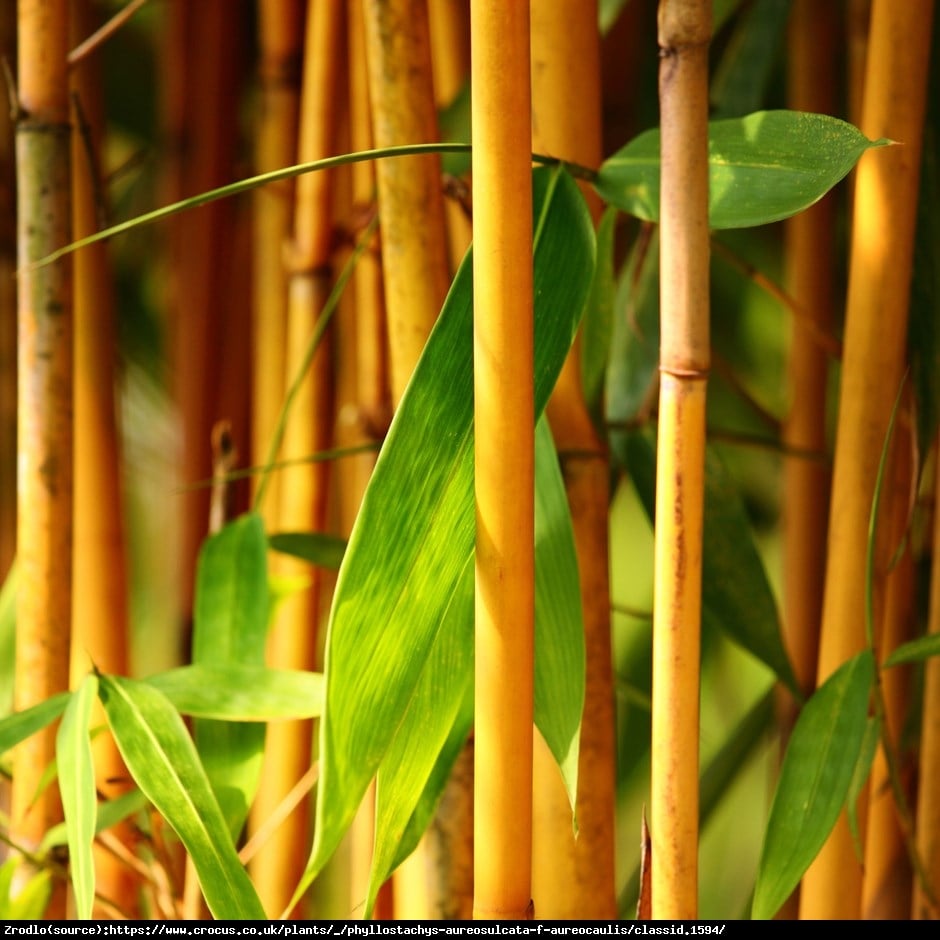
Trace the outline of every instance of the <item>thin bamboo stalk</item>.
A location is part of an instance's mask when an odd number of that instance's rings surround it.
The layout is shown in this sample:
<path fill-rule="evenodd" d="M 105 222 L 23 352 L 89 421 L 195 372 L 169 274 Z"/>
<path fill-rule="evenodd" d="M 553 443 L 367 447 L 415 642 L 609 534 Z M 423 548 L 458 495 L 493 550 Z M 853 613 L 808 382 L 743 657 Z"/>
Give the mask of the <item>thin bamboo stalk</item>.
<path fill-rule="evenodd" d="M 258 189 L 254 198 L 253 279 L 253 359 L 252 463 L 257 466 L 267 457 L 283 398 L 284 388 L 284 357 L 287 314 L 287 274 L 284 264 L 284 247 L 290 235 L 292 220 L 294 184 L 291 180 Z M 259 5 L 259 66 L 260 96 L 256 159 L 258 172 L 262 173 L 290 165 L 297 156 L 297 131 L 304 8 L 302 0 L 264 0 Z M 276 474 L 270 480 L 270 500 L 260 507 L 269 529 L 275 518 L 281 477 Z"/>
<path fill-rule="evenodd" d="M 541 918 L 616 917 L 614 817 L 616 764 L 611 656 L 608 537 L 609 475 L 606 447 L 596 433 L 583 398 L 580 370 L 580 344 L 575 342 L 548 406 L 548 416 L 562 460 L 579 562 L 587 658 L 585 707 L 582 722 L 579 760 L 578 837 L 574 837 L 569 803 L 552 757 L 541 738 L 537 736 L 534 757 L 533 900 Z M 580 0 L 533 0 L 531 7 L 532 50 L 533 150 L 562 157 L 583 165 L 597 166 L 601 159 L 600 48 L 596 2 Z M 600 214 L 600 201 L 590 188 L 584 190 L 596 221 Z"/>
<path fill-rule="evenodd" d="M 862 157 L 857 170 L 844 350 L 829 529 L 829 542 L 817 680 L 823 682 L 835 669 L 864 646 L 868 522 L 881 453 L 889 424 L 893 398 L 885 389 L 899 389 L 904 366 L 908 306 L 924 114 L 932 0 L 916 0 L 903 4 L 875 0 L 873 4 L 861 130 L 872 139 L 888 135 L 904 144 Z M 801 891 L 800 917 L 811 919 L 857 918 L 861 895 L 861 868 L 856 858 L 847 819 L 844 814 L 804 878 Z M 875 561 L 875 624 L 881 619 L 887 540 L 881 538 Z"/>
<path fill-rule="evenodd" d="M 16 196 L 14 128 L 9 108 L 0 108 L 0 584 L 6 577 L 15 555 L 16 535 L 16 437 L 17 412 L 16 281 L 14 274 L 16 267 Z M 16 31 L 16 7 L 12 4 L 5 4 L 0 9 L 0 54 L 7 63 L 15 63 Z"/>
<path fill-rule="evenodd" d="M 69 45 L 68 4 L 63 0 L 20 0 L 18 7 L 18 117 L 16 131 L 18 222 L 18 502 L 17 553 L 20 582 L 18 590 L 14 706 L 20 711 L 68 688 L 71 623 L 73 468 L 72 384 L 73 362 L 72 261 L 68 259 L 34 270 L 29 264 L 71 241 L 70 183 L 70 128 L 66 61 Z M 39 781 L 55 757 L 55 727 L 50 727 L 26 740 L 14 753 L 11 834 L 17 844 L 34 851 L 47 831 L 63 817 L 57 788 L 49 787 L 38 794 Z M 63 917 L 62 896 L 57 893 L 49 912 L 52 917 Z"/>
<path fill-rule="evenodd" d="M 534 573 L 533 306 L 530 119 L 531 105 L 528 3 L 497 0 L 471 0 L 474 227 L 474 385 L 476 528 L 474 879 L 474 917 L 481 919 L 523 919 L 531 916 Z"/>
<path fill-rule="evenodd" d="M 804 694 L 809 694 L 815 686 L 819 626 L 822 604 L 830 471 L 822 462 L 792 457 L 784 458 L 783 503 L 785 610 L 785 638 L 796 675 Z M 836 202 L 831 194 L 787 222 L 785 250 L 788 292 L 824 334 L 831 332 L 834 321 L 835 221 Z M 838 10 L 831 4 L 820 6 L 809 0 L 797 0 L 790 15 L 788 93 L 790 106 L 796 110 L 830 114 L 836 112 L 835 58 Z M 794 450 L 823 453 L 826 449 L 826 410 L 828 357 L 801 318 L 793 319 L 789 357 L 789 384 L 790 406 L 783 428 L 783 442 Z"/>
<path fill-rule="evenodd" d="M 867 920 L 896 920 L 909 918 L 912 886 L 912 869 L 898 812 L 883 738 L 872 766 L 862 889 L 861 916 Z M 910 412 L 908 404 L 893 432 L 892 455 L 882 499 L 886 501 L 889 553 L 893 556 L 900 551 L 889 570 L 881 573 L 885 581 L 884 615 L 881 624 L 876 625 L 876 652 L 881 662 L 904 642 L 912 638 L 915 613 L 914 608 L 915 569 L 910 543 L 906 541 L 911 515 L 913 474 Z M 908 665 L 884 670 L 881 674 L 882 691 L 885 708 L 885 730 L 896 762 L 903 763 L 901 756 L 903 727 L 910 707 L 912 671 Z M 911 793 L 904 794 L 909 802 Z"/>
<path fill-rule="evenodd" d="M 924 781 L 937 780 L 940 773 L 940 657 L 932 657 L 924 664 L 924 691 L 921 711 L 922 717 L 919 764 L 919 780 Z M 935 897 L 940 896 L 940 790 L 934 786 L 919 786 L 916 810 L 916 845 Z M 934 507 L 927 635 L 940 635 L 940 513 L 936 496 L 940 493 L 940 453 L 935 440 L 934 453 Z M 918 880 L 914 882 L 912 919 L 940 919 L 940 909 L 933 903 Z"/>
<path fill-rule="evenodd" d="M 711 34 L 711 0 L 661 0 L 659 8 L 661 156 L 661 338 L 655 546 L 651 758 L 652 917 L 684 920 L 697 916 L 699 678 L 706 385 L 710 359 L 709 320 L 708 138 L 708 46 Z"/>
<path fill-rule="evenodd" d="M 128 576 L 123 511 L 120 450 L 115 397 L 116 337 L 111 267 L 104 242 L 78 251 L 74 259 L 75 374 L 74 379 L 75 438 L 74 447 L 74 571 L 72 674 L 76 681 L 94 666 L 107 673 L 122 675 L 128 673 Z M 100 75 L 94 57 L 87 57 L 71 71 L 71 87 L 77 104 L 79 128 L 72 138 L 73 230 L 76 239 L 98 230 L 105 212 L 101 197 L 99 157 L 102 151 L 104 120 Z M 134 916 L 137 876 L 109 850 L 96 852 L 96 889 L 100 894 L 121 904 Z M 111 799 L 127 789 L 127 771 L 111 735 L 99 735 L 93 743 L 98 792 Z M 95 25 L 90 4 L 86 0 L 72 4 L 73 45 L 91 33 Z M 135 838 L 129 826 L 122 826 L 114 834 L 129 847 Z"/>
<path fill-rule="evenodd" d="M 376 238 L 371 249 L 361 256 L 353 274 L 356 398 L 348 418 L 339 413 L 338 422 L 351 424 L 352 440 L 356 443 L 384 435 L 390 415 L 384 305 L 381 261 Z M 355 152 L 373 148 L 365 41 L 365 27 L 361 0 L 354 0 L 349 7 L 349 98 L 351 146 Z M 350 847 L 350 890 L 353 909 L 367 896 L 373 853 L 375 820 L 375 789 L 373 784 L 365 798 L 352 828 Z M 357 216 L 373 211 L 375 203 L 375 174 L 373 165 L 363 161 L 352 166 L 353 214 Z M 369 481 L 374 463 L 374 455 L 365 454 L 354 457 L 343 479 L 357 507 Z M 375 919 L 390 919 L 393 915 L 392 879 L 379 892 L 373 914 Z M 354 520 L 346 518 L 343 530 L 350 531 Z"/>
<path fill-rule="evenodd" d="M 333 243 L 333 178 L 329 172 L 299 177 L 296 187 L 293 240 L 290 247 L 286 369 L 287 383 L 292 383 L 306 352 L 318 318 L 330 290 Z M 340 0 L 312 0 L 308 7 L 298 144 L 299 163 L 332 155 L 336 149 L 337 85 L 344 61 L 345 4 Z M 257 854 L 250 869 L 263 904 L 273 916 L 285 909 L 301 876 L 309 848 L 309 803 L 304 800 Z M 332 435 L 333 411 L 329 346 L 321 345 L 297 396 L 284 437 L 284 459 L 303 458 L 328 447 Z M 254 826 L 261 826 L 310 766 L 312 737 L 311 722 L 286 722 L 269 725 L 261 784 L 252 814 Z M 308 590 L 284 600 L 269 641 L 269 662 L 277 667 L 315 670 L 322 587 L 320 574 L 314 569 Z M 283 473 L 278 516 L 281 529 L 322 531 L 326 524 L 328 464 L 317 463 L 292 467 Z M 303 915 L 299 905 L 293 916 Z"/>

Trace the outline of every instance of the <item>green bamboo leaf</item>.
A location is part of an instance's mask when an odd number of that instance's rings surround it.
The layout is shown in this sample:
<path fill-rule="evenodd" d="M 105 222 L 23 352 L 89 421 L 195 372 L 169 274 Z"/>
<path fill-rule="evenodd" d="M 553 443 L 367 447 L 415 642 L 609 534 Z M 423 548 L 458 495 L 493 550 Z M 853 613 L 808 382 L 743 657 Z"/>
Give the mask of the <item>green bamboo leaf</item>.
<path fill-rule="evenodd" d="M 604 427 L 604 386 L 609 363 L 616 286 L 614 274 L 614 241 L 617 210 L 610 206 L 604 213 L 597 227 L 597 262 L 588 302 L 586 306 L 581 331 L 581 365 L 582 385 L 587 406 L 597 428 L 602 435 L 606 433 Z"/>
<path fill-rule="evenodd" d="M 783 642 L 777 607 L 765 569 L 755 544 L 745 509 L 734 482 L 712 448 L 706 450 L 705 498 L 702 573 L 702 620 L 720 630 L 770 668 L 783 683 L 800 699 L 802 695 Z M 612 438 L 612 445 L 629 468 L 647 515 L 653 521 L 655 501 L 655 443 L 649 430 Z"/>
<path fill-rule="evenodd" d="M 469 257 L 463 263 L 391 426 L 360 509 L 336 586 L 327 640 L 326 661 L 327 701 L 320 732 L 321 776 L 318 790 L 315 846 L 298 895 L 318 873 L 346 830 L 406 711 L 474 544 L 473 472 L 472 267 Z M 535 406 L 540 415 L 573 339 L 590 284 L 594 261 L 593 229 L 583 199 L 570 176 L 560 171 L 536 171 L 533 177 L 535 192 Z M 563 753 L 571 742 L 555 742 L 555 747 Z"/>
<path fill-rule="evenodd" d="M 430 820 L 447 779 L 447 774 L 467 735 L 473 716 L 473 612 L 474 600 L 473 555 L 471 551 L 415 690 L 414 696 L 378 771 L 376 845 L 367 910 L 370 914 L 378 888 L 411 851 Z M 580 716 L 583 709 L 585 658 L 580 591 L 575 544 L 565 487 L 548 423 L 543 416 L 536 426 L 536 567 L 535 722 L 554 751 L 573 809 L 576 793 Z"/>
<path fill-rule="evenodd" d="M 67 706 L 72 693 L 63 691 L 36 705 L 10 715 L 0 721 L 0 754 L 4 754 L 22 741 L 41 730 L 61 716 Z"/>
<path fill-rule="evenodd" d="M 848 823 L 859 864 L 863 864 L 864 854 L 860 823 L 858 816 L 858 801 L 869 781 L 871 769 L 881 740 L 882 728 L 881 721 L 875 716 L 870 716 L 867 722 L 862 744 L 849 787 L 847 801 L 847 809 Z"/>
<path fill-rule="evenodd" d="M 924 661 L 930 657 L 940 655 L 940 633 L 932 633 L 900 645 L 887 657 L 883 664 L 884 668 L 892 667 L 904 664 Z"/>
<path fill-rule="evenodd" d="M 96 814 L 96 791 L 89 728 L 91 712 L 98 690 L 98 677 L 90 673 L 85 677 L 66 707 L 56 738 L 56 755 L 69 853 L 70 875 L 74 893 L 77 917 L 81 919 L 91 919 L 95 892 L 95 870 L 93 854 Z"/>
<path fill-rule="evenodd" d="M 315 565 L 334 570 L 339 570 L 346 547 L 346 539 L 329 534 L 317 532 L 274 533 L 268 537 L 269 546 L 276 551 L 294 556 Z"/>
<path fill-rule="evenodd" d="M 271 605 L 267 572 L 267 542 L 261 517 L 253 512 L 232 521 L 204 542 L 199 556 L 195 591 L 192 659 L 195 666 L 264 666 L 268 619 Z M 266 729 L 262 725 L 224 722 L 200 718 L 193 724 L 196 747 L 234 839 L 243 827 L 260 778 Z M 229 688 L 236 695 L 243 690 Z"/>
<path fill-rule="evenodd" d="M 147 683 L 119 677 L 101 676 L 99 691 L 116 743 L 135 782 L 179 836 L 193 861 L 208 908 L 216 919 L 245 920 L 264 919 L 265 913 L 253 885 L 238 859 L 229 830 L 199 759 L 192 741 L 179 715 L 163 694 Z"/>
<path fill-rule="evenodd" d="M 200 718 L 229 722 L 260 722 L 318 717 L 322 712 L 324 696 L 324 680 L 322 674 L 297 670 L 276 669 L 235 663 L 231 664 L 183 666 L 150 676 L 145 681 L 165 695 L 179 712 Z"/>
<path fill-rule="evenodd" d="M 16 560 L 14 558 L 0 592 L 0 715 L 5 716 L 11 712 L 13 701 L 15 654 L 16 593 L 18 580 Z"/>
<path fill-rule="evenodd" d="M 866 735 L 869 700 L 875 669 L 872 653 L 866 650 L 849 660 L 826 681 L 805 704 L 795 726 L 786 752 L 771 809 L 760 860 L 752 910 L 753 919 L 770 919 L 793 890 L 829 835 L 845 803 Z"/>
<path fill-rule="evenodd" d="M 29 872 L 17 871 L 30 864 L 21 857 L 15 854 L 0 865 L 0 921 L 5 922 L 23 920 L 42 920 L 51 897 L 53 882 L 51 873 L 47 868 Z M 14 881 L 17 889 L 14 895 Z"/>
<path fill-rule="evenodd" d="M 713 229 L 750 227 L 780 220 L 800 212 L 818 200 L 850 171 L 865 150 L 892 143 L 886 139 L 871 141 L 850 124 L 825 115 L 779 110 L 756 112 L 745 117 L 715 121 L 709 123 L 710 225 Z M 659 194 L 660 134 L 658 128 L 645 131 L 602 164 L 594 185 L 601 197 L 623 211 L 649 221 L 659 220 Z"/>

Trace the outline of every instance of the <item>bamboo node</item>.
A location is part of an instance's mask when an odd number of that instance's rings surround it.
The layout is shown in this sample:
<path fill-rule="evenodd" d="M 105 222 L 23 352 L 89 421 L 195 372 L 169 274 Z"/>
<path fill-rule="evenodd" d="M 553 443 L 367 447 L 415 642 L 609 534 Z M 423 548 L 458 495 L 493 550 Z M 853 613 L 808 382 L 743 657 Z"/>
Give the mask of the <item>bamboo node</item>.
<path fill-rule="evenodd" d="M 696 368 L 692 367 L 686 368 L 678 366 L 670 366 L 659 364 L 659 373 L 669 375 L 677 378 L 698 381 L 705 381 L 709 378 L 710 368 Z"/>

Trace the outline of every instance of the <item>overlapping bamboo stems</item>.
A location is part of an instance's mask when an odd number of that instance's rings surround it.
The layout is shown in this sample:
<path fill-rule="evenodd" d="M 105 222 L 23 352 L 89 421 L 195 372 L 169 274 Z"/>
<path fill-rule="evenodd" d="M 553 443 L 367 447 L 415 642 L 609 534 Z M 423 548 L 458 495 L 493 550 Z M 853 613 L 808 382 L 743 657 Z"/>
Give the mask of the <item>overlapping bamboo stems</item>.
<path fill-rule="evenodd" d="M 710 361 L 709 316 L 708 143 L 708 46 L 711 34 L 711 0 L 661 0 L 659 10 L 661 145 L 661 337 L 655 528 L 651 781 L 652 917 L 686 920 L 697 916 L 698 841 L 698 785 L 702 524 L 703 520 L 706 382 Z"/>
<path fill-rule="evenodd" d="M 886 135 L 902 145 L 863 155 L 857 170 L 843 361 L 830 516 L 828 553 L 817 679 L 819 683 L 864 646 L 867 531 L 880 456 L 887 433 L 894 394 L 884 391 L 899 389 L 904 366 L 910 280 L 921 152 L 932 0 L 915 0 L 902 4 L 879 0 L 873 3 L 861 129 L 872 140 Z M 800 913 L 806 919 L 857 918 L 860 912 L 861 868 L 855 855 L 847 819 L 844 813 L 802 883 Z M 880 624 L 883 608 L 883 575 L 887 570 L 887 539 L 881 536 L 875 562 L 875 625 Z"/>
<path fill-rule="evenodd" d="M 331 287 L 333 239 L 333 178 L 329 172 L 300 176 L 296 185 L 293 238 L 287 253 L 289 278 L 285 370 L 287 382 L 292 383 L 305 354 Z M 344 65 L 345 5 L 341 0 L 318 0 L 308 5 L 297 160 L 302 163 L 334 154 L 336 147 L 337 101 L 336 88 Z M 273 917 L 285 909 L 302 874 L 309 847 L 309 803 L 303 800 L 257 854 L 250 869 L 263 904 Z M 328 343 L 320 345 L 296 398 L 284 436 L 283 457 L 288 460 L 307 457 L 330 446 L 333 422 L 332 381 Z M 269 725 L 261 783 L 252 814 L 254 825 L 262 825 L 311 765 L 312 730 L 309 721 Z M 284 601 L 269 638 L 269 662 L 276 667 L 311 670 L 316 668 L 321 599 L 321 575 L 313 569 L 310 587 Z M 322 531 L 326 524 L 328 464 L 316 463 L 291 467 L 283 472 L 278 517 L 281 530 Z"/>
<path fill-rule="evenodd" d="M 382 435 L 389 420 L 389 398 L 383 287 L 378 238 L 360 258 L 353 276 L 355 356 L 355 400 L 348 418 L 338 414 L 339 425 L 350 424 L 349 433 L 354 444 Z M 369 97 L 363 12 L 360 0 L 355 0 L 349 7 L 348 19 L 350 143 L 354 152 L 372 149 L 371 113 Z M 350 899 L 353 911 L 366 898 L 373 855 L 375 819 L 375 790 L 371 786 L 352 828 L 350 843 Z M 344 471 L 344 531 L 350 530 L 374 465 L 374 454 L 361 454 L 349 459 Z M 373 164 L 362 162 L 351 166 L 353 208 L 352 217 L 354 222 L 375 206 L 375 172 Z M 374 919 L 389 919 L 393 912 L 390 880 L 379 892 L 373 913 Z"/>
<path fill-rule="evenodd" d="M 0 110 L 0 584 L 6 579 L 15 554 L 16 532 L 16 425 L 17 421 L 16 360 L 16 280 L 14 276 L 16 265 L 16 215 L 14 133 L 13 118 L 8 107 Z M 11 66 L 15 63 L 16 27 L 16 9 L 13 3 L 0 6 L 0 54 Z"/>
<path fill-rule="evenodd" d="M 940 778 L 940 657 L 934 656 L 925 662 L 919 762 L 918 770 L 920 781 L 934 781 Z M 940 896 L 940 790 L 935 786 L 921 785 L 918 790 L 916 810 L 916 846 L 934 896 Z M 933 529 L 931 542 L 932 554 L 930 573 L 930 592 L 927 634 L 937 636 L 940 632 L 940 512 L 937 507 L 937 495 L 940 491 L 940 454 L 934 441 L 934 464 L 935 468 Z M 915 880 L 912 917 L 916 919 L 937 919 L 940 915 L 940 909 L 933 903 L 921 884 Z"/>
<path fill-rule="evenodd" d="M 71 624 L 73 473 L 73 351 L 72 260 L 68 258 L 35 270 L 29 264 L 71 241 L 69 96 L 66 63 L 69 35 L 68 4 L 63 0 L 21 0 L 18 6 L 18 113 L 16 129 L 18 276 L 18 492 L 17 558 L 20 577 L 17 606 L 14 708 L 24 710 L 68 688 Z M 55 756 L 55 726 L 34 734 L 14 751 L 11 836 L 17 845 L 34 852 L 47 832 L 63 817 L 57 787 L 38 788 Z M 48 914 L 62 917 L 64 892 L 56 892 Z"/>
<path fill-rule="evenodd" d="M 392 402 L 397 406 L 444 300 L 450 281 L 440 162 L 436 154 L 378 162 L 376 169 Z M 363 0 L 374 147 L 380 148 L 399 144 L 431 142 L 438 139 L 426 0 Z M 466 879 L 456 881 L 464 867 L 445 853 L 430 853 L 426 838 L 411 857 L 399 868 L 394 878 L 395 916 L 407 919 L 441 916 L 469 916 L 472 887 Z"/>
<path fill-rule="evenodd" d="M 538 735 L 534 750 L 533 899 L 540 918 L 616 917 L 614 824 L 616 763 L 611 655 L 608 538 L 609 474 L 606 450 L 591 421 L 583 397 L 580 370 L 580 345 L 574 344 L 548 405 L 548 416 L 563 465 L 579 563 L 587 658 L 586 697 L 581 730 L 577 801 L 578 837 L 574 839 L 569 802 L 552 756 Z M 582 0 L 533 0 L 531 7 L 532 52 L 533 150 L 591 167 L 601 161 L 600 43 L 596 3 Z M 600 203 L 592 189 L 584 190 L 596 221 L 600 214 Z"/>
<path fill-rule="evenodd" d="M 267 458 L 283 399 L 287 312 L 287 274 L 284 264 L 284 249 L 290 235 L 293 213 L 294 180 L 287 180 L 258 189 L 253 200 L 253 280 L 252 333 L 253 337 L 251 449 L 255 466 Z M 257 130 L 256 171 L 261 173 L 288 166 L 296 159 L 304 12 L 304 0 L 264 0 L 258 5 L 259 31 L 259 114 Z M 270 530 L 276 518 L 281 477 L 274 473 L 269 479 L 269 498 L 259 507 Z"/>
<path fill-rule="evenodd" d="M 181 619 L 187 623 L 191 613 L 196 560 L 209 516 L 209 490 L 191 484 L 211 477 L 211 429 L 221 414 L 235 420 L 231 402 L 221 402 L 224 375 L 233 369 L 238 376 L 238 389 L 245 390 L 244 376 L 247 366 L 233 357 L 231 345 L 243 338 L 247 330 L 247 291 L 233 292 L 229 287 L 244 269 L 238 262 L 233 246 L 237 201 L 221 200 L 173 218 L 169 243 L 168 294 L 173 392 L 179 415 L 181 455 L 179 473 L 183 486 L 177 500 L 180 546 L 177 556 Z M 239 86 L 240 51 L 239 20 L 231 3 L 215 0 L 199 3 L 175 0 L 167 5 L 163 122 L 169 143 L 165 180 L 167 203 L 228 183 L 236 176 L 233 168 L 238 116 L 230 103 Z M 249 440 L 247 431 L 236 422 L 233 431 L 236 441 Z"/>
<path fill-rule="evenodd" d="M 783 458 L 783 573 L 785 588 L 784 632 L 789 654 L 801 689 L 808 694 L 814 689 L 825 562 L 830 470 L 821 457 L 826 452 L 828 357 L 801 318 L 793 318 L 788 363 L 789 408 L 783 427 L 783 442 L 795 452 L 819 454 L 820 460 L 797 455 Z M 786 222 L 785 249 L 787 288 L 791 297 L 803 308 L 821 331 L 830 332 L 835 321 L 835 200 L 832 194 Z M 835 61 L 838 10 L 831 4 L 818 5 L 810 0 L 796 0 L 792 10 L 789 29 L 788 104 L 795 110 L 834 115 L 836 108 Z"/>
<path fill-rule="evenodd" d="M 115 398 L 117 349 L 112 271 L 104 242 L 76 252 L 74 259 L 74 315 L 75 323 L 74 400 L 75 418 L 74 469 L 73 636 L 72 671 L 76 681 L 94 665 L 101 671 L 119 675 L 128 673 L 128 572 L 124 524 L 120 450 Z M 76 129 L 72 136 L 73 233 L 76 240 L 101 228 L 106 210 L 100 163 L 104 123 L 101 83 L 96 61 L 86 58 L 71 71 L 71 86 L 76 102 Z M 96 890 L 136 917 L 135 874 L 108 850 L 96 851 Z M 127 788 L 127 772 L 111 735 L 99 735 L 93 743 L 98 792 L 106 797 L 115 797 Z M 89 2 L 81 0 L 72 4 L 72 45 L 76 45 L 93 32 L 95 24 Z M 127 845 L 132 844 L 132 832 L 125 825 L 115 833 Z"/>
<path fill-rule="evenodd" d="M 880 497 L 885 506 L 886 549 L 884 554 L 889 564 L 888 570 L 877 573 L 884 579 L 884 608 L 881 623 L 875 625 L 874 641 L 877 656 L 881 662 L 902 643 L 912 638 L 914 619 L 915 564 L 908 535 L 913 501 L 914 472 L 910 396 L 906 396 L 907 407 L 902 409 L 892 432 L 891 455 Z M 891 769 L 883 743 L 877 751 L 871 771 L 861 901 L 861 919 L 887 920 L 908 919 L 911 911 L 912 869 L 891 778 Z M 881 675 L 885 728 L 895 766 L 902 765 L 902 734 L 911 702 L 912 671 L 910 665 L 884 670 Z M 910 787 L 905 792 L 905 810 L 910 813 Z"/>
<path fill-rule="evenodd" d="M 476 528 L 474 918 L 521 919 L 531 916 L 534 570 L 534 480 L 532 238 L 530 139 L 529 3 L 498 0 L 471 0 L 474 230 L 474 387 Z"/>

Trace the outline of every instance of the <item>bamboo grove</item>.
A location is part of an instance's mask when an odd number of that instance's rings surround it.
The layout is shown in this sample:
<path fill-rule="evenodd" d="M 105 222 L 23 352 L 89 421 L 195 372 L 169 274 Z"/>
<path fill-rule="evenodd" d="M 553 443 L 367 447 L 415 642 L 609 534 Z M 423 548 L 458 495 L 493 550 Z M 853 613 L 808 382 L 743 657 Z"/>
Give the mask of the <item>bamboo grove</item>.
<path fill-rule="evenodd" d="M 940 516 L 937 512 L 940 236 L 937 226 L 940 38 L 932 0 L 16 0 L 0 4 L 0 46 L 9 101 L 0 126 L 0 917 L 145 919 L 936 919 L 940 909 Z"/>

